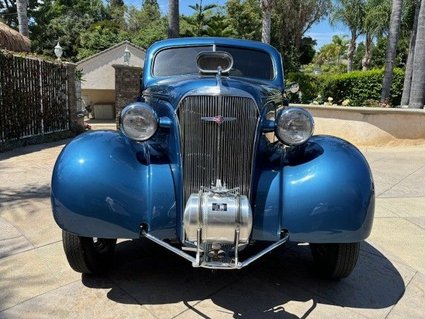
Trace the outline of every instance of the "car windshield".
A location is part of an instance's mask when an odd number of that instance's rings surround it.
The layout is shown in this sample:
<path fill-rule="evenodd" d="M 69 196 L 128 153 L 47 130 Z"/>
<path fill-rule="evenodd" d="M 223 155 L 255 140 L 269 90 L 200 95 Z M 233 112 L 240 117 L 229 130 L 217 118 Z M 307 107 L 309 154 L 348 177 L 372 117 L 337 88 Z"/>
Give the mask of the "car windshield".
<path fill-rule="evenodd" d="M 213 50 L 213 46 L 193 46 L 187 47 L 170 48 L 162 50 L 155 57 L 153 68 L 153 75 L 158 77 L 163 76 L 171 76 L 193 74 L 199 73 L 196 63 L 196 58 L 199 53 Z M 230 75 L 244 77 L 254 78 L 266 80 L 273 80 L 274 76 L 274 70 L 272 61 L 270 55 L 265 52 L 257 50 L 222 46 L 216 46 L 216 51 L 227 51 L 233 58 L 234 62 L 233 67 L 230 71 Z"/>

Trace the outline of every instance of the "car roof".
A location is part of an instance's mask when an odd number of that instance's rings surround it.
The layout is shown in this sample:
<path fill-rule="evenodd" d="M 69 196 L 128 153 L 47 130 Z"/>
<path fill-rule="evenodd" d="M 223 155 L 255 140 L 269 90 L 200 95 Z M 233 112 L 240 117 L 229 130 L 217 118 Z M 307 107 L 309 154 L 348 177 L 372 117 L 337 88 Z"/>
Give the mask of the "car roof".
<path fill-rule="evenodd" d="M 169 47 L 185 45 L 222 45 L 237 46 L 247 48 L 257 49 L 267 51 L 273 54 L 275 53 L 279 54 L 277 50 L 273 47 L 267 44 L 261 42 L 250 40 L 230 38 L 216 37 L 185 37 L 183 38 L 175 38 L 163 40 L 157 42 L 152 45 L 149 50 L 155 51 L 162 48 Z"/>

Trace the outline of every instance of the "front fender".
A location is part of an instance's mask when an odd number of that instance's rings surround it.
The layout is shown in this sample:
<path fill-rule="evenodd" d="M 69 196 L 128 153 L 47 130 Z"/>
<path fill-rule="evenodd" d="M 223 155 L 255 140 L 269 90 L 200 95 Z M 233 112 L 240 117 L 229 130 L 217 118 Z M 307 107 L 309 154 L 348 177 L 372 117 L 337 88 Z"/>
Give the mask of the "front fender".
<path fill-rule="evenodd" d="M 84 134 L 71 141 L 64 149 L 58 158 L 53 171 L 51 199 L 54 217 L 58 225 L 65 230 L 81 236 L 109 238 L 140 238 L 140 224 L 148 224 L 150 232 L 162 238 L 175 238 L 176 214 L 176 199 L 171 168 L 167 158 L 162 152 L 153 145 L 146 143 L 139 144 L 129 140 L 119 133 L 111 131 L 98 131 Z"/>
<path fill-rule="evenodd" d="M 358 242 L 368 237 L 372 227 L 374 211 L 374 184 L 370 169 L 366 160 L 359 150 L 349 143 L 338 138 L 327 136 L 315 136 L 310 139 L 306 146 L 295 151 L 289 152 L 284 152 L 278 157 L 276 153 L 274 163 L 265 163 L 263 171 L 259 174 L 257 191 L 255 202 L 254 238 L 262 240 L 277 240 L 281 229 L 287 229 L 291 241 L 317 243 L 327 243 Z"/>

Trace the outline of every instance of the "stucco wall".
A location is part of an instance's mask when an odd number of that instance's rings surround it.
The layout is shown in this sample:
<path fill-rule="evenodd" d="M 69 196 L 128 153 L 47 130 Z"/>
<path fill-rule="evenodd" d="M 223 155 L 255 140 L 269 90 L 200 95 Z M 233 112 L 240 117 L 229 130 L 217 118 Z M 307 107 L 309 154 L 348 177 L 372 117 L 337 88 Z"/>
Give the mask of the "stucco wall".
<path fill-rule="evenodd" d="M 82 89 L 103 90 L 115 90 L 115 71 L 112 65 L 115 64 L 123 64 L 124 62 L 123 57 L 126 46 L 125 44 L 111 49 L 92 58 L 78 64 L 78 69 L 82 70 L 83 76 Z M 129 66 L 133 66 L 142 67 L 144 62 L 145 54 L 143 51 L 128 45 L 127 47 L 131 54 Z"/>
<path fill-rule="evenodd" d="M 86 89 L 82 89 L 82 97 L 86 105 L 103 104 L 112 104 L 112 106 L 115 102 L 115 90 L 100 90 Z"/>
<path fill-rule="evenodd" d="M 360 146 L 377 146 L 395 144 L 420 144 L 425 143 L 425 110 L 397 109 L 354 107 L 303 106 L 312 113 L 315 119 L 315 134 L 326 134 L 340 137 Z"/>
<path fill-rule="evenodd" d="M 96 119 L 104 119 L 111 120 L 115 118 L 115 90 L 100 90 L 82 89 L 82 97 L 86 106 L 91 105 L 91 115 Z M 98 112 L 96 111 L 102 109 L 105 111 Z M 109 117 L 110 112 L 112 107 L 112 113 Z"/>

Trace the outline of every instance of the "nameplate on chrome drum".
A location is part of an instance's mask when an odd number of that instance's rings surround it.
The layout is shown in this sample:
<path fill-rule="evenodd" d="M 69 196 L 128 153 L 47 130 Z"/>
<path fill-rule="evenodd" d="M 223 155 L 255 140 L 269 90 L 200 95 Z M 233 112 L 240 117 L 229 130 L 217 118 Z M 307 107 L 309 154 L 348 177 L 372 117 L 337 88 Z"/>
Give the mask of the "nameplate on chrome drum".
<path fill-rule="evenodd" d="M 225 212 L 227 211 L 227 204 L 225 203 L 212 203 L 212 211 L 216 211 Z"/>

